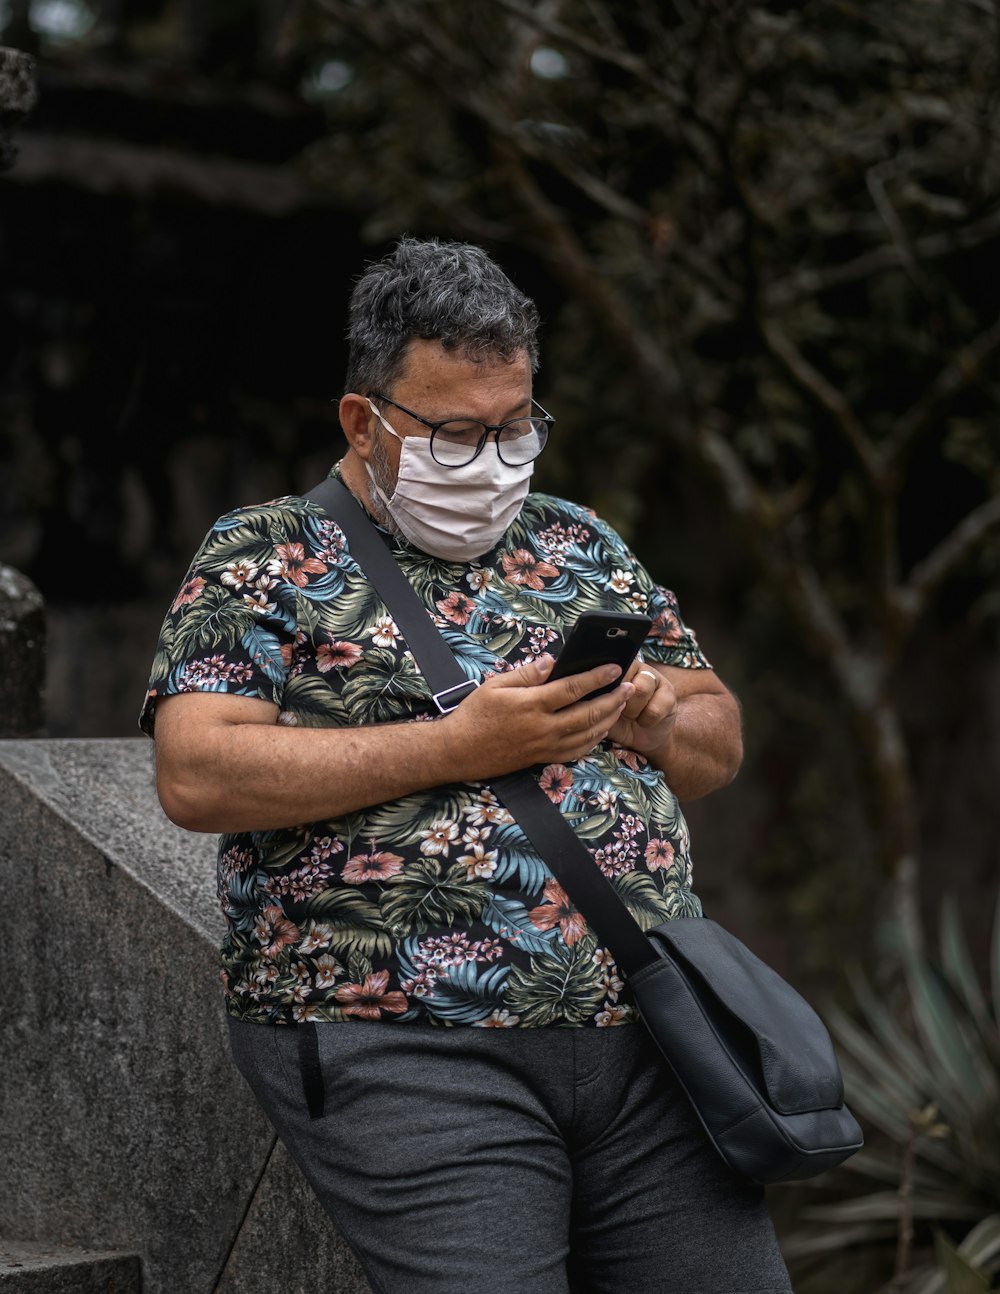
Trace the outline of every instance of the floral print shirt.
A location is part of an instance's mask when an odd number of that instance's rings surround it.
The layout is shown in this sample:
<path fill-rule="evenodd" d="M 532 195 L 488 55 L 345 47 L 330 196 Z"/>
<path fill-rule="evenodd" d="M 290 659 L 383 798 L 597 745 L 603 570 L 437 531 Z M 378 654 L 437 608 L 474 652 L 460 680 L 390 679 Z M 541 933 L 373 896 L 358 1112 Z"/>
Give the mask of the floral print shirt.
<path fill-rule="evenodd" d="M 226 924 L 222 975 L 228 1010 L 237 1018 L 257 1022 L 385 1020 L 485 1027 L 606 1026 L 632 1022 L 635 1010 L 614 962 L 487 784 L 452 784 L 299 828 L 226 834 L 220 840 L 217 883 Z M 341 529 L 311 502 L 290 497 L 230 512 L 211 527 L 164 621 L 140 723 L 152 735 L 156 697 L 194 691 L 225 692 L 273 701 L 281 724 L 332 727 L 435 720 L 437 713 L 428 687 L 390 613 L 355 562 Z M 533 493 L 496 547 L 472 564 L 444 561 L 394 539 L 394 554 L 469 677 L 483 679 L 548 651 L 556 654 L 580 612 L 596 609 L 646 612 L 654 623 L 642 650 L 646 660 L 687 668 L 710 669 L 670 592 L 657 586 L 613 530 L 581 506 Z M 540 770 L 539 781 L 643 927 L 702 910 L 692 891 L 688 830 L 664 775 L 633 751 L 605 741 L 585 759 Z"/>

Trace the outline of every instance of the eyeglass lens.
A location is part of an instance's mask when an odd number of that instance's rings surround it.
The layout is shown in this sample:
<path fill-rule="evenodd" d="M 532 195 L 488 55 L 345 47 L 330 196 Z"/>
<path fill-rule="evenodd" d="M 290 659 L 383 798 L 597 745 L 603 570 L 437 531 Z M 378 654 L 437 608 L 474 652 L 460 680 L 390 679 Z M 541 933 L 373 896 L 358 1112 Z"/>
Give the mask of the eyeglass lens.
<path fill-rule="evenodd" d="M 445 466 L 461 466 L 473 461 L 486 430 L 484 424 L 462 420 L 443 423 L 437 427 L 431 438 L 432 454 L 436 461 Z M 498 447 L 501 460 L 511 466 L 523 465 L 534 460 L 542 452 L 548 436 L 548 426 L 544 419 L 526 418 L 513 421 L 505 425 L 499 435 Z"/>

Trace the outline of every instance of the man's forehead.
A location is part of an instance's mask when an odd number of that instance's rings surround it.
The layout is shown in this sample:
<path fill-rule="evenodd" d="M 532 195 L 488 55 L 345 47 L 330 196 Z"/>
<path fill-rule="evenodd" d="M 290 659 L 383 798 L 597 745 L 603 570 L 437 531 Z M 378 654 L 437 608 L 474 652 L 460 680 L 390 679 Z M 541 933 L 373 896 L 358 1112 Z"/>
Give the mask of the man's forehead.
<path fill-rule="evenodd" d="M 519 352 L 509 361 L 495 355 L 474 360 L 460 351 L 447 349 L 439 342 L 422 340 L 412 343 L 400 376 L 393 384 L 392 397 L 427 418 L 472 417 L 491 424 L 504 421 L 526 411 L 532 392 L 531 364 L 526 351 Z"/>
<path fill-rule="evenodd" d="M 408 342 L 399 381 L 409 384 L 415 381 L 442 386 L 492 384 L 500 385 L 523 384 L 530 390 L 531 380 L 531 364 L 527 350 L 522 349 L 509 359 L 496 354 L 471 355 L 463 348 L 446 347 L 440 340 L 419 338 Z"/>

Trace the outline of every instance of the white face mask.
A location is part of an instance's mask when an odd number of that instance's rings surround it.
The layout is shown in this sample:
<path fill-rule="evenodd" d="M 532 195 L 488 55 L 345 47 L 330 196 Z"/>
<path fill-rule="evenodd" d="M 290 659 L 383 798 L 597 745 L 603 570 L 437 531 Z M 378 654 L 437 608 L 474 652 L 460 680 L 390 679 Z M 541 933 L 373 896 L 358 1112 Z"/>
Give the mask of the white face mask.
<path fill-rule="evenodd" d="M 528 492 L 533 463 L 510 467 L 500 459 L 495 442 L 486 444 L 479 456 L 466 466 L 452 470 L 438 465 L 431 455 L 429 438 L 414 436 L 400 437 L 369 399 L 369 406 L 389 433 L 402 442 L 396 485 L 391 498 L 387 497 L 376 480 L 369 464 L 365 463 L 374 491 L 405 538 L 422 551 L 449 561 L 468 561 L 490 550 L 516 518 Z"/>

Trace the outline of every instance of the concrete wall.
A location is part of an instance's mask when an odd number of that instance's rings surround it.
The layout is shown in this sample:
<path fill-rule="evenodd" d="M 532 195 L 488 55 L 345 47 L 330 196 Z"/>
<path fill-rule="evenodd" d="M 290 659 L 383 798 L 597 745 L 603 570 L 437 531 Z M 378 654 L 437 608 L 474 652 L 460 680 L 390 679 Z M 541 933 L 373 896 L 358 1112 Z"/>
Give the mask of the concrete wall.
<path fill-rule="evenodd" d="M 370 1289 L 355 1259 L 320 1209 L 230 1061 L 215 952 L 222 924 L 215 897 L 214 839 L 181 832 L 165 819 L 154 796 L 150 742 L 138 740 L 0 741 L 0 892 L 3 896 L 3 973 L 0 977 L 0 1109 L 5 1142 L 0 1185 L 0 1240 L 80 1245 L 141 1255 L 144 1294 L 359 1294 Z"/>

